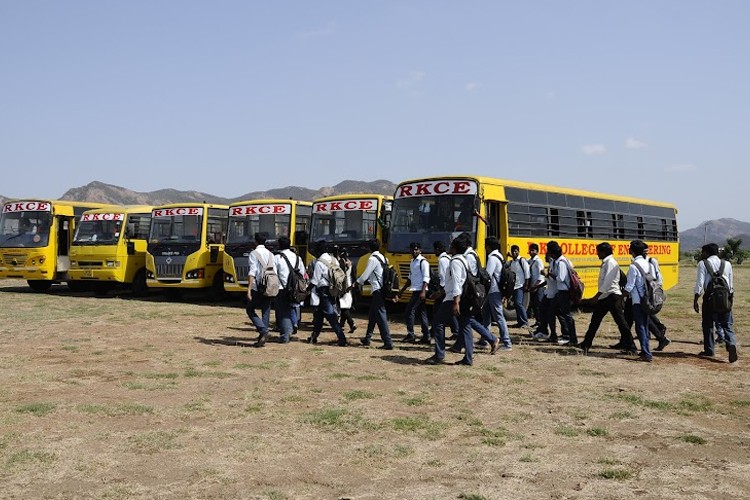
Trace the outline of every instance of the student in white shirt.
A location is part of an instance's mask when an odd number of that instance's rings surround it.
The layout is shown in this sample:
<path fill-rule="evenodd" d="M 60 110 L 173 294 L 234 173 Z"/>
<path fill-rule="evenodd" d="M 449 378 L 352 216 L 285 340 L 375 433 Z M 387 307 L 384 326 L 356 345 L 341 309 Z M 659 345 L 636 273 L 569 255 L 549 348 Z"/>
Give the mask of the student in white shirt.
<path fill-rule="evenodd" d="M 632 302 L 632 310 L 635 323 L 636 332 L 641 346 L 641 351 L 638 358 L 642 361 L 650 362 L 654 359 L 649 346 L 648 315 L 641 306 L 641 301 L 646 292 L 645 287 L 645 282 L 641 273 L 635 266 L 639 266 L 644 274 L 649 272 L 648 264 L 643 255 L 645 244 L 642 240 L 633 240 L 630 244 L 630 254 L 634 257 L 627 274 L 627 282 L 623 290 L 630 295 Z"/>
<path fill-rule="evenodd" d="M 502 273 L 505 263 L 500 250 L 500 244 L 496 237 L 489 237 L 485 239 L 485 246 L 488 252 L 486 269 L 490 277 L 491 283 L 487 299 L 482 309 L 483 326 L 489 330 L 493 321 L 497 323 L 499 329 L 500 339 L 502 346 L 498 348 L 502 351 L 508 351 L 512 350 L 512 344 L 504 314 L 502 293 L 498 286 L 501 280 Z"/>
<path fill-rule="evenodd" d="M 315 287 L 315 292 L 319 300 L 319 303 L 313 315 L 313 328 L 311 336 L 308 340 L 311 343 L 316 344 L 323 325 L 324 318 L 328 321 L 337 336 L 337 346 L 347 346 L 347 340 L 339 323 L 335 307 L 336 300 L 330 295 L 329 288 L 329 267 L 337 258 L 335 254 L 335 249 L 332 245 L 328 246 L 325 240 L 320 240 L 315 243 L 312 254 L 316 256 L 313 274 L 310 281 L 311 285 Z"/>
<path fill-rule="evenodd" d="M 513 300 L 514 299 L 517 323 L 514 327 L 520 328 L 524 328 L 528 327 L 528 318 L 526 309 L 524 305 L 524 300 L 525 292 L 529 291 L 530 277 L 530 270 L 529 265 L 524 258 L 520 257 L 520 249 L 518 245 L 511 245 L 511 261 L 510 265 L 515 274 L 516 280 L 514 286 Z"/>
<path fill-rule="evenodd" d="M 370 241 L 368 244 L 371 254 L 368 259 L 366 268 L 356 281 L 357 286 L 362 287 L 366 281 L 370 282 L 372 293 L 368 318 L 368 324 L 365 337 L 359 340 L 365 346 L 369 346 L 373 335 L 375 326 L 377 325 L 384 345 L 379 347 L 380 349 L 391 350 L 393 349 L 392 339 L 390 333 L 384 298 L 382 291 L 383 281 L 383 264 L 387 264 L 387 259 L 379 252 L 380 244 L 379 240 L 375 239 Z"/>
<path fill-rule="evenodd" d="M 546 279 L 544 275 L 544 263 L 542 259 L 539 255 L 539 246 L 535 243 L 529 244 L 529 261 L 530 275 L 529 286 L 530 302 L 529 307 L 535 320 L 534 328 L 538 327 L 541 321 L 542 314 L 541 311 L 541 306 L 544 295 L 546 284 Z"/>
<path fill-rule="evenodd" d="M 604 317 L 609 312 L 618 327 L 621 337 L 621 343 L 624 339 L 623 349 L 630 351 L 635 351 L 635 345 L 624 315 L 624 303 L 620 283 L 621 270 L 613 255 L 612 246 L 607 242 L 602 242 L 596 246 L 597 255 L 602 262 L 599 273 L 598 288 L 594 298 L 596 304 L 587 330 L 583 341 L 577 345 L 586 354 L 591 347 L 598 329 Z"/>
<path fill-rule="evenodd" d="M 412 343 L 416 342 L 416 338 L 414 330 L 415 324 L 415 317 L 419 317 L 421 332 L 420 344 L 430 344 L 430 327 L 425 304 L 430 278 L 429 263 L 422 254 L 421 244 L 417 242 L 413 242 L 409 245 L 412 257 L 409 276 L 398 294 L 401 295 L 408 287 L 411 292 L 411 296 L 404 312 L 406 323 L 407 334 L 403 341 Z"/>
<path fill-rule="evenodd" d="M 272 298 L 265 296 L 258 291 L 257 284 L 262 275 L 264 268 L 271 265 L 276 269 L 274 255 L 264 246 L 268 235 L 264 232 L 256 232 L 254 238 L 257 245 L 255 249 L 251 252 L 249 257 L 248 284 L 248 303 L 246 308 L 246 312 L 259 333 L 255 346 L 262 347 L 265 345 L 268 335 L 270 322 L 270 314 L 272 302 Z M 261 316 L 259 317 L 256 310 L 261 310 Z"/>
<path fill-rule="evenodd" d="M 287 288 L 290 274 L 294 272 L 295 268 L 303 277 L 306 273 L 303 259 L 302 259 L 291 249 L 290 238 L 286 236 L 281 236 L 278 240 L 279 252 L 274 256 L 280 284 L 280 291 L 274 301 L 276 316 L 276 323 L 280 331 L 280 337 L 281 343 L 288 343 L 294 330 L 295 322 L 295 312 L 294 307 L 299 305 L 291 303 Z"/>
<path fill-rule="evenodd" d="M 701 255 L 701 261 L 697 267 L 697 273 L 694 291 L 694 302 L 693 306 L 696 313 L 702 312 L 702 323 L 704 350 L 698 355 L 710 357 L 714 356 L 715 348 L 712 329 L 716 322 L 723 330 L 725 346 L 729 354 L 729 362 L 734 363 L 738 359 L 735 333 L 733 329 L 733 318 L 731 308 L 729 312 L 723 313 L 714 312 L 706 294 L 705 294 L 712 280 L 712 275 L 719 271 L 723 261 L 724 267 L 722 275 L 730 289 L 730 307 L 733 303 L 733 270 L 731 264 L 718 256 L 719 250 L 718 245 L 713 243 L 702 246 Z M 698 300 L 703 295 L 702 310 L 699 306 Z"/>
<path fill-rule="evenodd" d="M 550 310 L 550 322 L 555 315 L 560 322 L 561 336 L 557 344 L 577 344 L 578 342 L 576 333 L 575 322 L 571 312 L 572 302 L 569 291 L 570 285 L 569 261 L 564 257 L 561 247 L 556 241 L 552 240 L 547 243 L 547 252 L 553 259 L 550 264 L 548 274 L 555 282 L 556 292 L 552 300 Z"/>

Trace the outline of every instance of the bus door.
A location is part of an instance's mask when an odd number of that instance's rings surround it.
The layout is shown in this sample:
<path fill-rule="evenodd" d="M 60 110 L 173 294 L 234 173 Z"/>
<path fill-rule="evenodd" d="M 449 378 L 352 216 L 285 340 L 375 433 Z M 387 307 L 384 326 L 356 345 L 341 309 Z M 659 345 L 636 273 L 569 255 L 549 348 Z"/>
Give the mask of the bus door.
<path fill-rule="evenodd" d="M 70 266 L 69 250 L 72 242 L 73 232 L 71 225 L 72 218 L 65 216 L 55 216 L 55 222 L 57 226 L 57 267 L 56 271 L 59 273 L 65 273 L 69 270 Z"/>

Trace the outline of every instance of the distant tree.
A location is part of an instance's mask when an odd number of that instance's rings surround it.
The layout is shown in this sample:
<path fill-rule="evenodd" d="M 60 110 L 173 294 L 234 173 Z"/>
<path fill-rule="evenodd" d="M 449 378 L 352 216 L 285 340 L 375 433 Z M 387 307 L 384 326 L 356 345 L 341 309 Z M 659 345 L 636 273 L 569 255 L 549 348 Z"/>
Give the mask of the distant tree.
<path fill-rule="evenodd" d="M 741 251 L 740 247 L 743 239 L 737 239 L 729 238 L 726 240 L 726 244 L 720 253 L 720 257 L 731 262 L 735 259 L 736 255 Z"/>

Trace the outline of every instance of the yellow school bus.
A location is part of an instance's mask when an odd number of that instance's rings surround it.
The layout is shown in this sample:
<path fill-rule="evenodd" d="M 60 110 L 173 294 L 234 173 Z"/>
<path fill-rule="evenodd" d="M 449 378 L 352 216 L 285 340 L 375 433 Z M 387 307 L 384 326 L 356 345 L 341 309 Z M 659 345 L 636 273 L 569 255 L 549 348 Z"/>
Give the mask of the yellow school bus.
<path fill-rule="evenodd" d="M 229 208 L 228 219 L 228 231 L 224 254 L 224 287 L 227 292 L 247 292 L 250 253 L 255 246 L 255 233 L 265 232 L 267 237 L 265 246 L 274 253 L 278 248 L 278 239 L 283 236 L 290 238 L 292 248 L 304 259 L 308 241 L 311 213 L 311 202 L 287 199 L 261 199 L 233 203 Z"/>
<path fill-rule="evenodd" d="M 42 200 L 37 199 L 5 202 L 0 219 L 0 278 L 12 278 L 25 279 L 33 290 L 40 291 L 48 290 L 53 283 L 66 281 L 71 289 L 76 289 L 76 282 L 70 282 L 68 274 L 70 267 L 69 252 L 78 220 L 85 211 L 109 206 L 102 203 L 69 201 L 65 200 Z"/>
<path fill-rule="evenodd" d="M 539 244 L 541 255 L 545 254 L 547 241 L 554 240 L 561 245 L 564 255 L 572 262 L 585 284 L 584 298 L 591 298 L 597 291 L 600 262 L 596 253 L 596 244 L 606 241 L 611 244 L 617 261 L 624 269 L 630 262 L 629 241 L 642 238 L 649 246 L 649 256 L 658 258 L 666 290 L 678 282 L 678 232 L 675 206 L 667 203 L 560 187 L 484 177 L 458 175 L 408 180 L 399 184 L 395 192 L 388 250 L 391 261 L 397 264 L 402 282 L 408 277 L 410 260 L 409 243 L 413 241 L 421 243 L 425 255 L 432 251 L 434 241 L 441 240 L 448 246 L 451 239 L 464 232 L 471 234 L 472 244 L 484 264 L 486 260 L 485 237 L 496 236 L 500 242 L 503 255 L 507 255 L 512 245 L 519 245 L 522 256 L 527 257 L 529 244 Z M 434 254 L 427 256 L 434 267 L 436 260 Z"/>
<path fill-rule="evenodd" d="M 155 288 L 174 291 L 186 289 L 208 289 L 213 298 L 218 299 L 223 295 L 223 264 L 224 242 L 226 238 L 228 206 L 205 203 L 192 203 L 188 202 L 155 207 L 152 211 L 152 216 L 147 248 L 146 263 L 148 288 Z"/>
<path fill-rule="evenodd" d="M 367 242 L 376 238 L 380 241 L 381 249 L 385 250 L 388 239 L 388 228 L 393 200 L 392 196 L 379 194 L 365 193 L 328 196 L 314 200 L 312 206 L 311 243 L 323 240 L 327 243 L 336 244 L 341 249 L 346 251 L 352 263 L 353 280 L 364 271 L 369 253 Z M 368 284 L 361 291 L 363 296 L 372 295 Z M 315 258 L 308 252 L 308 264 Z"/>
<path fill-rule="evenodd" d="M 98 294 L 104 294 L 115 287 L 124 285 L 131 288 L 135 296 L 142 296 L 146 294 L 146 249 L 153 206 L 119 206 L 105 209 L 97 209 L 88 211 L 83 214 L 77 227 L 70 251 L 71 267 L 69 273 L 69 282 L 79 282 L 79 288 L 91 287 Z"/>

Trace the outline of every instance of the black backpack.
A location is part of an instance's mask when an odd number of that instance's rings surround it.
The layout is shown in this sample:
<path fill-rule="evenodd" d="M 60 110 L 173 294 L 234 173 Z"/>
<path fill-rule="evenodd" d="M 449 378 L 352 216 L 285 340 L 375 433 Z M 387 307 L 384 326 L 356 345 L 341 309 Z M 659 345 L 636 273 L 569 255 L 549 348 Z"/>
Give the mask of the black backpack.
<path fill-rule="evenodd" d="M 380 259 L 377 255 L 373 256 L 380 262 L 382 269 L 382 275 L 381 292 L 384 299 L 391 300 L 399 295 L 399 278 L 395 268 L 384 259 Z"/>
<path fill-rule="evenodd" d="M 289 273 L 285 289 L 288 298 L 291 303 L 303 303 L 307 295 L 307 289 L 310 281 L 298 270 L 300 258 L 297 254 L 297 260 L 294 267 L 291 264 L 286 255 L 282 252 L 280 252 L 288 267 Z"/>
<path fill-rule="evenodd" d="M 516 277 L 515 273 L 511 268 L 511 262 L 504 262 L 498 254 L 490 254 L 490 257 L 495 257 L 500 261 L 501 267 L 500 277 L 497 282 L 499 291 L 502 297 L 507 298 L 511 297 L 513 294 L 515 286 L 515 281 Z"/>
<path fill-rule="evenodd" d="M 431 268 L 430 273 L 430 281 L 428 285 L 428 295 L 433 298 L 438 296 L 442 292 L 440 284 L 439 267 L 440 258 L 439 256 L 437 265 L 435 268 Z M 451 258 L 446 256 L 442 258 L 450 259 Z"/>
<path fill-rule="evenodd" d="M 458 259 L 465 268 L 467 279 L 463 282 L 460 305 L 462 312 L 467 313 L 473 316 L 478 316 L 481 312 L 483 306 L 487 296 L 486 289 L 479 283 L 479 279 L 473 277 L 466 261 L 457 256 L 450 260 Z"/>
<path fill-rule="evenodd" d="M 722 259 L 718 271 L 712 271 L 706 259 L 704 265 L 710 277 L 710 281 L 706 290 L 707 302 L 711 308 L 711 312 L 719 314 L 725 314 L 730 312 L 732 308 L 731 292 L 728 284 L 726 280 L 723 276 L 726 261 Z"/>

